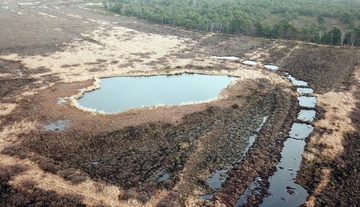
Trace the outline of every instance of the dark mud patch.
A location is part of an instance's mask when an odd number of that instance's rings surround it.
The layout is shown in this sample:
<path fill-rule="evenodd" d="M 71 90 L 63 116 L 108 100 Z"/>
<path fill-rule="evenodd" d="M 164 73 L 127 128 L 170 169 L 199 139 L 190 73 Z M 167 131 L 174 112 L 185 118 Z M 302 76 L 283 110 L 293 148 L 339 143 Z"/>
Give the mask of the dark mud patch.
<path fill-rule="evenodd" d="M 116 60 L 113 60 L 112 59 L 111 64 L 116 64 L 120 61 Z"/>
<path fill-rule="evenodd" d="M 97 59 L 95 60 L 99 63 L 104 63 L 108 61 L 104 59 L 103 59 Z"/>
<path fill-rule="evenodd" d="M 100 67 L 95 67 L 91 68 L 87 71 L 92 72 L 98 72 L 102 70 L 102 68 Z"/>
<path fill-rule="evenodd" d="M 53 75 L 45 75 L 41 76 L 42 81 L 44 84 L 51 83 L 56 83 L 61 81 L 61 78 L 55 74 L 51 74 Z"/>
<path fill-rule="evenodd" d="M 323 107 L 319 106 L 317 106 L 315 110 L 316 110 L 316 113 L 315 120 L 318 120 L 325 119 L 325 115 L 326 111 Z"/>
<path fill-rule="evenodd" d="M 360 60 L 358 49 L 340 48 L 304 45 L 302 47 L 293 51 L 292 55 L 284 59 L 281 65 L 284 69 L 297 78 L 308 82 L 316 93 L 324 93 L 333 89 L 341 87 L 344 83 L 352 80 L 351 76 L 355 65 L 358 65 Z"/>
<path fill-rule="evenodd" d="M 71 68 L 72 66 L 68 64 L 65 64 L 60 67 L 62 68 Z"/>
<path fill-rule="evenodd" d="M 41 67 L 38 67 L 30 71 L 30 73 L 35 74 L 41 74 L 49 72 L 51 72 L 51 69 L 44 66 L 39 66 Z"/>
<path fill-rule="evenodd" d="M 138 53 L 129 53 L 132 55 L 140 57 L 144 59 L 150 59 L 151 57 L 152 54 L 153 56 L 153 53 L 147 52 L 142 52 L 144 53 L 140 52 L 136 52 Z"/>

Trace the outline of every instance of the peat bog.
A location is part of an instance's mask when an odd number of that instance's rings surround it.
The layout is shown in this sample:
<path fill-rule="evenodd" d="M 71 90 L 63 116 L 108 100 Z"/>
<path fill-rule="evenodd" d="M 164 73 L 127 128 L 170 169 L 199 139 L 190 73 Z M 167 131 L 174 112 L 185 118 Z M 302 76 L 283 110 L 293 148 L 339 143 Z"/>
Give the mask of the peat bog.
<path fill-rule="evenodd" d="M 10 24 L 4 22 L 5 34 L 13 34 L 20 42 L 1 39 L 0 78 L 1 135 L 0 146 L 1 156 L 0 171 L 1 177 L 0 206 L 21 206 L 33 204 L 40 206 L 139 206 L 143 205 L 160 206 L 256 206 L 277 203 L 288 205 L 300 205 L 306 201 L 318 206 L 356 206 L 359 202 L 359 152 L 358 133 L 360 120 L 358 102 L 348 113 L 356 131 L 346 131 L 332 123 L 341 118 L 334 116 L 327 120 L 329 112 L 343 109 L 345 104 L 330 108 L 320 99 L 328 93 L 337 94 L 351 92 L 354 98 L 359 99 L 359 87 L 357 74 L 359 62 L 358 49 L 311 45 L 291 41 L 267 40 L 242 36 L 220 35 L 205 35 L 197 32 L 165 27 L 130 18 L 101 14 L 76 3 L 72 4 L 25 7 L 21 8 L 14 2 L 7 6 L 17 12 L 15 14 L 1 7 L 1 19 L 17 19 Z M 80 110 L 73 105 L 70 98 L 83 90 L 94 86 L 94 77 L 164 75 L 184 72 L 233 76 L 239 79 L 221 92 L 221 98 L 210 102 L 187 105 L 132 109 L 118 114 L 105 114 Z M 333 148 L 332 143 L 318 143 L 316 139 L 331 138 L 334 133 L 341 133 L 343 150 L 334 156 L 326 156 L 322 153 Z M 29 25 L 28 32 L 20 33 L 16 25 L 19 21 L 22 25 Z M 38 28 L 32 27 L 38 19 L 45 20 Z M 312 160 L 303 155 L 311 152 L 317 152 Z M 323 174 L 328 169 L 329 182 L 324 182 Z M 120 47 L 133 51 L 128 54 L 121 53 Z M 215 184 L 208 182 L 215 176 L 223 180 L 216 179 Z M 321 121 L 328 121 L 328 126 L 319 125 Z M 27 178 L 38 175 L 37 180 Z M 151 49 L 142 48 L 143 43 Z M 27 41 L 25 36 L 31 37 L 31 41 Z M 30 16 L 34 10 L 37 16 Z M 287 180 L 279 182 L 284 176 Z M 246 60 L 252 60 L 248 66 Z M 16 50 L 18 56 L 12 54 Z"/>

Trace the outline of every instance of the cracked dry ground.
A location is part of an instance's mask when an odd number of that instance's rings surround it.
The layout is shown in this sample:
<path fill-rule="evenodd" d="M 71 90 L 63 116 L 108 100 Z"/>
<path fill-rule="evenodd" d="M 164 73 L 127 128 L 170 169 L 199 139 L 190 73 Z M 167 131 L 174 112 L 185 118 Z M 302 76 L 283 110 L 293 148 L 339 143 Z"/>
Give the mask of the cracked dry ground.
<path fill-rule="evenodd" d="M 232 206 L 255 177 L 267 178 L 272 174 L 279 159 L 282 145 L 299 109 L 293 87 L 282 75 L 282 71 L 288 71 L 296 77 L 309 82 L 314 89 L 318 100 L 317 110 L 319 115 L 315 124 L 315 130 L 308 139 L 301 169 L 296 180 L 310 192 L 306 206 L 340 205 L 347 206 L 359 204 L 357 193 L 358 159 L 357 125 L 358 67 L 358 49 L 315 46 L 297 43 L 236 36 L 210 35 L 156 25 L 139 20 L 111 15 L 101 15 L 97 8 L 88 7 L 80 2 L 57 3 L 50 1 L 24 3 L 19 1 L 8 1 L 0 13 L 3 34 L 0 38 L 0 90 L 1 123 L 0 142 L 1 206 L 200 206 L 202 202 L 199 196 L 214 193 L 205 181 L 217 170 L 228 164 L 236 163 L 246 149 L 249 137 L 261 123 L 264 116 L 268 118 L 244 160 L 228 173 L 227 180 L 206 206 Z M 238 76 L 238 80 L 221 92 L 220 98 L 212 102 L 191 105 L 132 110 L 121 113 L 108 115 L 80 110 L 70 102 L 56 104 L 59 97 L 79 96 L 79 89 L 94 89 L 94 77 L 108 77 L 122 75 L 141 75 L 174 74 L 183 72 Z M 259 66 L 252 67 L 243 65 L 238 61 L 212 60 L 211 55 L 230 55 L 239 56 L 241 60 L 250 59 L 263 63 L 280 65 L 280 71 L 276 73 L 267 71 Z M 70 123 L 64 131 L 46 131 L 43 126 L 59 120 L 66 120 Z M 167 180 L 154 180 L 155 174 L 165 170 L 170 176 Z M 25 33 L 18 30 L 21 26 L 26 27 Z M 44 24 L 30 26 L 40 21 Z"/>

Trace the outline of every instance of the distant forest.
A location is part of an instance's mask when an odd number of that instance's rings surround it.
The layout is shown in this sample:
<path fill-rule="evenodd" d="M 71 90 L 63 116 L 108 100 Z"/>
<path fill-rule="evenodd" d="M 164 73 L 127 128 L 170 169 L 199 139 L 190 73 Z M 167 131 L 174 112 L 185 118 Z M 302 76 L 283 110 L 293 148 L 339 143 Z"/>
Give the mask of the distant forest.
<path fill-rule="evenodd" d="M 104 4 L 105 8 L 113 12 L 123 15 L 136 17 L 161 24 L 165 24 L 208 32 L 249 35 L 270 38 L 279 38 L 305 41 L 323 44 L 338 45 L 360 46 L 360 0 L 107 0 Z"/>

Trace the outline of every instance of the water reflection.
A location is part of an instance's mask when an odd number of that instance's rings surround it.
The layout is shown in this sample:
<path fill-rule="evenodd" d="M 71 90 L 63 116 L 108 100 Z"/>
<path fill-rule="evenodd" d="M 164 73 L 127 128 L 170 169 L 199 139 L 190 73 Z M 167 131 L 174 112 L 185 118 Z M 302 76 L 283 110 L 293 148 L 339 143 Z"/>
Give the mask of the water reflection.
<path fill-rule="evenodd" d="M 316 103 L 316 97 L 311 97 L 301 96 L 297 98 L 299 102 L 299 105 L 302 107 L 308 107 L 312 108 L 315 107 Z"/>
<path fill-rule="evenodd" d="M 314 110 L 308 110 L 302 109 L 304 110 L 300 110 L 300 113 L 299 111 L 297 119 L 301 120 L 302 121 L 309 122 L 313 121 L 316 115 L 316 111 Z"/>
<path fill-rule="evenodd" d="M 225 56 L 221 57 L 217 56 L 212 56 L 210 57 L 216 59 L 231 60 L 238 60 L 239 58 L 238 57 L 230 56 Z"/>
<path fill-rule="evenodd" d="M 181 74 L 183 75 L 140 77 L 117 77 L 101 79 L 101 89 L 86 93 L 84 95 L 78 102 L 83 107 L 102 111 L 110 113 L 122 111 L 133 108 L 140 108 L 145 106 L 168 105 L 176 105 L 185 103 L 202 102 L 217 98 L 222 89 L 227 87 L 230 81 L 237 79 L 233 77 L 193 74 Z"/>
<path fill-rule="evenodd" d="M 247 65 L 251 65 L 252 66 L 257 65 L 257 62 L 248 60 L 244 61 L 242 63 Z"/>
<path fill-rule="evenodd" d="M 297 88 L 297 92 L 299 93 L 306 94 L 312 94 L 313 93 L 313 89 L 311 88 Z"/>
<path fill-rule="evenodd" d="M 67 125 L 69 121 L 67 120 L 58 120 L 57 122 L 53 122 L 46 125 L 44 125 L 44 127 L 46 130 L 53 131 L 61 131 L 65 129 L 66 129 Z"/>
<path fill-rule="evenodd" d="M 278 66 L 272 65 L 265 65 L 263 66 L 269 70 L 278 70 Z"/>

